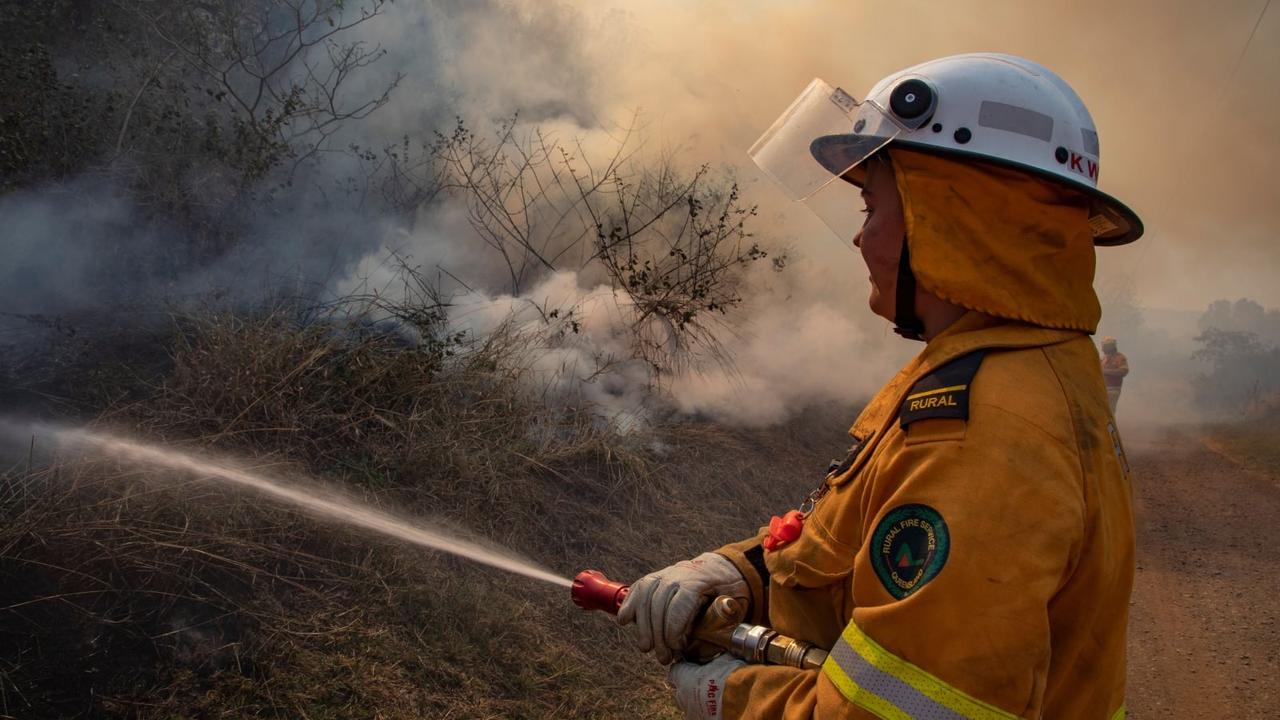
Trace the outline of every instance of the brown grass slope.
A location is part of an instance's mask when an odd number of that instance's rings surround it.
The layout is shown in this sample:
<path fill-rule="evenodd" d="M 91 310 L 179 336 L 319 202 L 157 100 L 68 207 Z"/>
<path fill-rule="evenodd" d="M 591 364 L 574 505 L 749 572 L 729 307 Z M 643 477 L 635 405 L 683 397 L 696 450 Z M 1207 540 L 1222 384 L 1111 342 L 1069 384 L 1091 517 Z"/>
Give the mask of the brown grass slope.
<path fill-rule="evenodd" d="M 578 611 L 565 590 L 305 516 L 213 481 L 66 455 L 44 466 L 19 458 L 0 478 L 0 717 L 543 718 L 674 717 L 658 666 L 632 649 L 608 617 Z M 406 515 L 445 519 L 458 529 L 509 547 L 566 577 L 591 566 L 623 580 L 750 533 L 773 512 L 793 507 L 818 481 L 828 459 L 841 453 L 852 408 L 809 413 L 784 428 L 750 432 L 688 421 L 621 436 L 584 408 L 543 397 L 522 367 L 520 338 L 500 333 L 483 345 L 463 349 L 441 343 L 408 344 L 384 333 L 297 324 L 269 313 L 253 319 L 222 315 L 184 324 L 174 335 L 168 371 L 139 393 L 93 392 L 92 398 L 130 397 L 102 408 L 95 425 L 189 450 L 233 454 L 272 476 L 313 476 Z"/>

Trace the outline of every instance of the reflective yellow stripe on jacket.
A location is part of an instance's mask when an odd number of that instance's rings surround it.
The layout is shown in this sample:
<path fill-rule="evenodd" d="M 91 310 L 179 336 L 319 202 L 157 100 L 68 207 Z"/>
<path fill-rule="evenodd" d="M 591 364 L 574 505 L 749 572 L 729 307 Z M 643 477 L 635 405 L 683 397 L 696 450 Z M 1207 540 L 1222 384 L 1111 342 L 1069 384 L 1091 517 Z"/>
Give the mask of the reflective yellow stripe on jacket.
<path fill-rule="evenodd" d="M 861 631 L 855 623 L 849 623 L 823 665 L 823 672 L 849 701 L 886 720 L 910 720 L 921 718 L 944 720 L 994 720 L 1017 719 L 1013 715 L 985 703 L 950 686 L 912 664 L 890 653 Z"/>

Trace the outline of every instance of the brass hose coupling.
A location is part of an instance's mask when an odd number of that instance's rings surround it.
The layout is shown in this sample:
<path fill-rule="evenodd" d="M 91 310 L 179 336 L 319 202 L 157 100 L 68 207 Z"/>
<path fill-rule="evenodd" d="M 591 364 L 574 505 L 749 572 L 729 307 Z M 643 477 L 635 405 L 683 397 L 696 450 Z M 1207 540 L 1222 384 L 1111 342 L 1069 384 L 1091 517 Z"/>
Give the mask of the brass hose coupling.
<path fill-rule="evenodd" d="M 764 626 L 743 623 L 733 629 L 728 650 L 734 655 L 750 663 L 783 665 L 805 669 L 820 669 L 828 653 L 807 642 L 779 634 L 778 632 Z"/>
<path fill-rule="evenodd" d="M 783 665 L 804 669 L 819 669 L 829 653 L 805 641 L 785 636 L 770 628 L 742 622 L 747 610 L 740 601 L 727 596 L 721 596 L 713 600 L 696 625 L 694 635 L 698 641 L 686 654 L 704 661 L 717 652 L 726 650 L 735 656 L 750 663 Z M 707 652 L 707 646 L 712 646 L 715 652 Z"/>

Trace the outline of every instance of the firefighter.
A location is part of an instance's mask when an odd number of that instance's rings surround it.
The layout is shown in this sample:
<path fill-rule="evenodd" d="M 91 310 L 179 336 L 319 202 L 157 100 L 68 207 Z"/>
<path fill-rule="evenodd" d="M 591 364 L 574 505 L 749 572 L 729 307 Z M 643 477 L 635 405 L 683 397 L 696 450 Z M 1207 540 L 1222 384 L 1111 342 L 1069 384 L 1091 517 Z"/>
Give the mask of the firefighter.
<path fill-rule="evenodd" d="M 1101 366 L 1111 413 L 1115 414 L 1124 379 L 1129 372 L 1128 362 L 1124 354 L 1118 352 L 1116 338 L 1108 336 L 1102 339 L 1102 351 Z"/>
<path fill-rule="evenodd" d="M 859 250 L 870 274 L 870 309 L 924 347 L 869 403 L 851 427 L 852 446 L 843 460 L 815 474 L 815 489 L 784 517 L 776 516 L 755 536 L 650 574 L 635 582 L 618 616 L 642 648 L 667 664 L 677 702 L 688 718 L 1118 718 L 1123 716 L 1126 624 L 1135 563 L 1130 481 L 1120 441 L 1103 398 L 1103 380 L 1092 339 L 1101 313 L 1092 285 L 1096 245 L 1119 245 L 1142 235 L 1141 221 L 1125 205 L 1098 190 L 1098 138 L 1088 110 L 1068 85 L 1045 67 L 1008 55 L 976 54 L 942 58 L 886 77 L 862 100 L 816 80 L 752 148 L 751 157 L 795 198 L 804 200 Z M 703 665 L 682 660 L 695 616 L 709 597 L 726 594 L 745 600 L 752 621 L 831 651 L 821 670 L 745 663 L 726 653 Z M 866 203 L 861 229 L 846 215 Z"/>

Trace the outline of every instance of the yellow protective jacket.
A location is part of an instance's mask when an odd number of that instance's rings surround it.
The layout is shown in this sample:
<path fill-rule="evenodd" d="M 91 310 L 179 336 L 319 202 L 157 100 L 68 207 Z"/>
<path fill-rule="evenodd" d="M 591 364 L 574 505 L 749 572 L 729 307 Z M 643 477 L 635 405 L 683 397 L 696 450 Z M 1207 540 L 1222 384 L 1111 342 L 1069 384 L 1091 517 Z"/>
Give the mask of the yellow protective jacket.
<path fill-rule="evenodd" d="M 1110 355 L 1103 353 L 1101 361 L 1101 365 L 1105 383 L 1109 387 L 1122 387 L 1124 378 L 1130 372 L 1126 357 L 1121 353 L 1117 352 Z"/>
<path fill-rule="evenodd" d="M 971 312 L 937 337 L 872 399 L 850 430 L 855 442 L 850 458 L 824 480 L 827 491 L 808 515 L 800 539 L 773 551 L 761 549 L 763 535 L 719 549 L 741 570 L 751 586 L 751 620 L 832 651 L 822 671 L 751 664 L 729 675 L 724 696 L 724 718 L 1056 718 L 1105 720 L 1123 716 L 1126 624 L 1134 567 L 1134 536 L 1128 468 L 1108 408 L 1095 347 L 1083 331 L 1039 327 Z"/>

